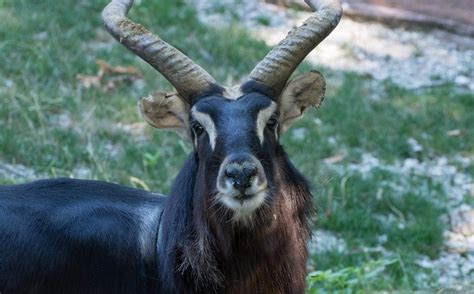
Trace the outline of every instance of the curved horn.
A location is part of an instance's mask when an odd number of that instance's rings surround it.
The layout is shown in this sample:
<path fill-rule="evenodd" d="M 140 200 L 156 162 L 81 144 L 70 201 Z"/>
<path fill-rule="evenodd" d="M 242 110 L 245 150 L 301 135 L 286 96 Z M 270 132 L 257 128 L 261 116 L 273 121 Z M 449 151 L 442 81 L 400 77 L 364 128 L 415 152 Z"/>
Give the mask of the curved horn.
<path fill-rule="evenodd" d="M 337 25 L 342 15 L 342 9 L 338 0 L 304 0 L 315 12 L 300 26 L 292 32 L 267 54 L 263 60 L 259 62 L 249 75 L 249 80 L 253 80 L 270 88 L 275 95 L 279 95 L 286 83 L 288 79 L 299 64 L 320 42 L 324 40 Z"/>
<path fill-rule="evenodd" d="M 175 88 L 181 96 L 190 102 L 195 95 L 207 90 L 215 81 L 208 73 L 180 51 L 150 32 L 140 24 L 136 24 L 126 17 L 127 14 L 133 4 L 133 0 L 112 0 L 104 9 L 102 13 L 102 19 L 107 30 L 112 36 L 126 47 L 144 60 L 161 73 Z"/>

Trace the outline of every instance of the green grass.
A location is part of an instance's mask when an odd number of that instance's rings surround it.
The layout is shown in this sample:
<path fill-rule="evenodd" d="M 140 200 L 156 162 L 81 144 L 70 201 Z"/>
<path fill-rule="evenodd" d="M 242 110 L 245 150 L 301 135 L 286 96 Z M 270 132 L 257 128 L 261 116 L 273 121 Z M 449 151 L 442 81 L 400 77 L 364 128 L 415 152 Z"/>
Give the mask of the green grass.
<path fill-rule="evenodd" d="M 340 291 L 358 293 L 367 293 L 373 290 L 372 284 L 387 268 L 391 267 L 400 262 L 399 260 L 395 259 L 391 260 L 384 260 L 370 261 L 357 267 L 349 267 L 336 271 L 331 270 L 311 272 L 308 276 L 307 281 L 309 293 L 332 293 L 336 291 Z"/>
<path fill-rule="evenodd" d="M 474 156 L 474 96 L 447 85 L 421 91 L 406 91 L 384 81 L 379 100 L 370 99 L 373 90 L 368 78 L 349 73 L 337 73 L 327 69 L 320 69 L 328 78 L 328 96 L 320 110 L 310 112 L 294 127 L 306 133 L 302 139 L 290 131 L 282 140 L 291 158 L 313 185 L 318 209 L 318 216 L 315 227 L 330 231 L 346 241 L 347 252 L 332 251 L 317 253 L 311 257 L 316 271 L 308 279 L 312 292 L 330 292 L 336 290 L 355 293 L 379 290 L 411 291 L 420 288 L 415 277 L 423 271 L 414 261 L 421 256 L 437 257 L 442 249 L 443 224 L 439 218 L 447 209 L 442 205 L 446 200 L 441 185 L 429 177 L 399 174 L 390 169 L 374 168 L 367 174 L 349 168 L 350 164 L 359 163 L 363 154 L 372 154 L 384 165 L 390 165 L 408 158 L 416 158 L 422 161 L 444 156 L 463 173 L 474 174 L 474 166 L 463 167 L 455 163 L 455 156 Z M 0 118 L 0 163 L 20 164 L 33 169 L 42 177 L 79 176 L 84 169 L 86 178 L 102 179 L 167 193 L 190 147 L 172 133 L 159 132 L 148 126 L 141 135 L 133 135 L 123 127 L 143 122 L 136 112 L 136 99 L 155 89 L 170 90 L 169 84 L 156 72 L 106 35 L 101 25 L 99 15 L 106 1 L 17 1 L 0 1 Z M 131 12 L 131 16 L 189 55 L 219 80 L 231 84 L 247 73 L 269 50 L 261 41 L 254 40 L 236 23 L 219 31 L 199 24 L 192 8 L 183 1 L 141 1 Z M 84 89 L 76 79 L 76 74 L 96 74 L 96 59 L 103 59 L 113 65 L 131 65 L 139 69 L 145 81 L 144 88 L 138 84 L 125 84 L 105 93 L 99 89 Z M 344 153 L 344 158 L 335 165 L 324 164 L 322 159 Z M 407 142 L 412 137 L 424 148 L 421 152 L 413 152 Z M 20 183 L 25 179 L 0 178 L 0 183 Z M 463 131 L 460 136 L 448 136 L 447 132 L 454 129 Z M 343 76 L 342 83 L 333 83 L 336 76 Z M 394 189 L 393 185 L 403 187 L 402 191 Z M 310 65 L 304 64 L 300 69 L 308 69 Z M 466 195 L 466 202 L 473 200 Z"/>
<path fill-rule="evenodd" d="M 107 1 L 80 2 L 67 0 L 58 5 L 53 1 L 43 1 L 35 3 L 28 1 L 9 1 L 0 3 L 0 10 L 8 17 L 0 28 L 0 70 L 8 85 L 1 84 L 0 120 L 0 158 L 8 162 L 26 165 L 45 175 L 70 176 L 76 166 L 84 166 L 91 169 L 93 177 L 129 184 L 129 176 L 135 176 L 147 182 L 150 188 L 167 191 L 189 148 L 177 143 L 179 137 L 174 134 L 145 130 L 150 140 L 135 139 L 115 125 L 119 123 L 130 124 L 141 121 L 136 110 L 136 99 L 155 89 L 170 90 L 170 86 L 162 77 L 116 42 L 107 37 L 100 22 L 99 15 Z M 199 24 L 192 9 L 178 1 L 157 1 L 146 5 L 138 5 L 131 11 L 131 17 L 138 20 L 189 55 L 218 79 L 231 82 L 250 70 L 259 59 L 265 55 L 267 48 L 263 43 L 252 39 L 243 31 L 235 27 L 219 31 L 209 29 Z M 76 74 L 95 74 L 97 70 L 96 59 L 103 59 L 113 65 L 133 65 L 141 71 L 146 81 L 144 90 L 126 84 L 106 94 L 99 90 L 85 90 L 76 79 Z M 62 126 L 55 123 L 55 117 L 65 114 L 71 119 L 71 126 Z M 151 156 L 155 158 L 153 168 L 148 161 Z M 119 149 L 111 155 L 110 149 Z"/>

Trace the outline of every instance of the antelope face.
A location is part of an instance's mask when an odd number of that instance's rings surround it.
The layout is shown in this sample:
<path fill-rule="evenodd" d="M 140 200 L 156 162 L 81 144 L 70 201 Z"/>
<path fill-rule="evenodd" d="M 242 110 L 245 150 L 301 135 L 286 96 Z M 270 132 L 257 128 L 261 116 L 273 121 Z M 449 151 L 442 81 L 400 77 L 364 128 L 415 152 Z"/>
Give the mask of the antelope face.
<path fill-rule="evenodd" d="M 251 93 L 232 100 L 217 96 L 206 97 L 195 104 L 190 110 L 190 125 L 192 129 L 192 140 L 201 160 L 204 164 L 208 173 L 206 181 L 211 183 L 216 193 L 215 200 L 234 212 L 237 216 L 250 214 L 262 205 L 268 195 L 268 188 L 272 181 L 272 160 L 278 141 L 278 111 L 276 103 L 263 95 L 256 93 Z"/>
<path fill-rule="evenodd" d="M 288 83 L 278 98 L 272 98 L 263 91 L 259 91 L 259 87 L 250 87 L 244 83 L 238 96 L 230 97 L 227 91 L 221 90 L 198 99 L 193 104 L 188 103 L 177 94 L 156 93 L 139 101 L 139 108 L 142 115 L 152 126 L 175 130 L 192 143 L 199 160 L 200 173 L 207 189 L 214 197 L 211 202 L 222 206 L 233 213 L 233 219 L 242 219 L 251 215 L 266 203 L 271 203 L 274 186 L 274 164 L 279 146 L 279 138 L 290 126 L 294 121 L 301 117 L 305 109 L 310 105 L 319 106 L 324 96 L 324 80 L 318 72 L 310 72 Z"/>

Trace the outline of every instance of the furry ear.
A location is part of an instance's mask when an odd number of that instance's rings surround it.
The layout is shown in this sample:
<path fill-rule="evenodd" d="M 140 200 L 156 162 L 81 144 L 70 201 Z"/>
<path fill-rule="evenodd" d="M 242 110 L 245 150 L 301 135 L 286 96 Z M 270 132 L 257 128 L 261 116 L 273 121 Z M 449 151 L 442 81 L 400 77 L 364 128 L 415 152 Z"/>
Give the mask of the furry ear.
<path fill-rule="evenodd" d="M 319 108 L 324 98 L 326 85 L 324 77 L 318 71 L 312 71 L 299 76 L 292 80 L 287 84 L 280 97 L 278 103 L 280 114 L 280 134 L 282 134 L 297 120 L 302 117 L 304 112 L 309 106 L 313 106 Z"/>
<path fill-rule="evenodd" d="M 156 128 L 171 130 L 175 131 L 182 137 L 190 141 L 191 141 L 191 137 L 189 129 L 189 104 L 175 92 L 170 93 L 158 92 L 152 92 L 149 96 L 140 98 L 138 105 L 139 111 L 142 117 L 152 126 Z"/>

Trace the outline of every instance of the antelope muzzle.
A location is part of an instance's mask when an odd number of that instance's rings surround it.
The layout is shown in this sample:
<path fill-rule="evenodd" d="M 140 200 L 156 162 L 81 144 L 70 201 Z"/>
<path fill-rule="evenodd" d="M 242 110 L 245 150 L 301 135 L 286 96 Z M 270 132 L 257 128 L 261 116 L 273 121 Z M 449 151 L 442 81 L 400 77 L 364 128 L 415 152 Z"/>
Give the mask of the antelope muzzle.
<path fill-rule="evenodd" d="M 267 194 L 267 189 L 268 185 L 264 170 L 261 163 L 252 155 L 248 153 L 236 153 L 227 156 L 221 165 L 218 175 L 217 187 L 219 200 L 230 209 L 240 214 L 248 214 L 259 208 L 265 201 Z"/>

